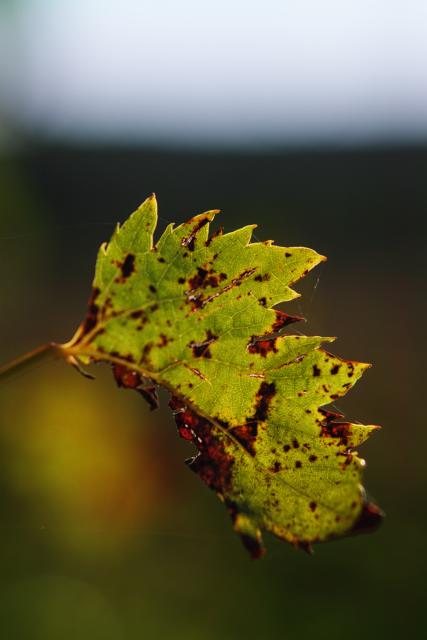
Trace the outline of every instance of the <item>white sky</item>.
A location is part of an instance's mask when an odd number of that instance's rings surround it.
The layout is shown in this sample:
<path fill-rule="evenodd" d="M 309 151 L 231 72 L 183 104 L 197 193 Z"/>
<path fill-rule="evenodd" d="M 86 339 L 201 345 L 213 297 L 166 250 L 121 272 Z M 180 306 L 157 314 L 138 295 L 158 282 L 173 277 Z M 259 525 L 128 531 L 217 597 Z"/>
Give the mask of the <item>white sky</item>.
<path fill-rule="evenodd" d="M 338 141 L 427 136 L 427 0 L 121 0 L 21 0 L 15 12 L 0 9 L 0 102 L 21 121 L 57 135 L 86 135 L 107 139 L 125 138 L 136 141 L 237 142 Z"/>

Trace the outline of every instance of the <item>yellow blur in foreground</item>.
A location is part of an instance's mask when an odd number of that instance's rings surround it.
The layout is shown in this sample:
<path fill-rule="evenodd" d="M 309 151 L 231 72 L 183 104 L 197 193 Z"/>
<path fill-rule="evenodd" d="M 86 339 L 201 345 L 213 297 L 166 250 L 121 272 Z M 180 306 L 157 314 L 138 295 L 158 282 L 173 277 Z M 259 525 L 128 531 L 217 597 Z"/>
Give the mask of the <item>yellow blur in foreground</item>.
<path fill-rule="evenodd" d="M 154 471 L 156 446 L 152 442 L 156 417 L 148 412 L 142 399 L 136 394 L 123 392 L 116 388 L 108 368 L 96 369 L 97 380 L 89 384 L 61 363 L 51 363 L 5 384 L 0 391 L 0 446 L 4 453 L 3 480 L 25 511 L 25 527 L 42 530 L 59 544 L 79 553 L 101 554 L 118 551 L 145 530 L 153 520 L 156 508 L 167 486 L 164 474 Z"/>

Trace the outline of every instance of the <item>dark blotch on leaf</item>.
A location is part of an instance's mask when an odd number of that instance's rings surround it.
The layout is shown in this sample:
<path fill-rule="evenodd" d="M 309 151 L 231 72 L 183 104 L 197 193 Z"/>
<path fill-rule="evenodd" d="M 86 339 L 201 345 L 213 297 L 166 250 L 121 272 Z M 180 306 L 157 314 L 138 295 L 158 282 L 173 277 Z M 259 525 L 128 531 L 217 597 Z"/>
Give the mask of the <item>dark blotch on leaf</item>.
<path fill-rule="evenodd" d="M 209 329 L 206 333 L 206 339 L 201 342 L 190 342 L 188 346 L 192 349 L 194 357 L 198 358 L 202 357 L 211 359 L 212 355 L 209 348 L 211 344 L 217 340 L 217 336 L 215 336 Z"/>
<path fill-rule="evenodd" d="M 202 287 L 207 276 L 209 271 L 201 267 L 199 267 L 198 266 L 196 275 L 189 279 L 189 283 L 191 291 L 192 290 Z"/>
<path fill-rule="evenodd" d="M 221 225 L 208 239 L 205 244 L 207 245 L 205 246 L 209 246 L 214 239 L 218 237 L 223 235 L 223 228 Z M 216 255 L 215 254 L 214 259 L 218 256 Z"/>
<path fill-rule="evenodd" d="M 256 276 L 255 276 L 254 280 L 258 282 L 262 282 L 270 280 L 271 276 L 269 273 L 262 274 L 264 275 L 259 274 Z"/>
<path fill-rule="evenodd" d="M 219 286 L 219 282 L 224 278 L 220 277 L 225 274 L 216 275 L 213 269 L 208 270 L 198 266 L 196 275 L 189 279 L 190 293 L 198 289 L 209 287 L 215 288 Z"/>
<path fill-rule="evenodd" d="M 264 340 L 260 340 L 256 337 L 252 335 L 251 341 L 248 345 L 248 349 L 249 353 L 254 354 L 258 354 L 262 356 L 262 357 L 266 357 L 269 352 L 277 353 L 278 350 L 276 346 L 276 338 L 272 337 Z"/>
<path fill-rule="evenodd" d="M 118 386 L 127 388 L 136 389 L 140 385 L 142 381 L 141 376 L 137 371 L 130 369 L 123 365 L 115 364 L 113 367 L 114 376 Z"/>
<path fill-rule="evenodd" d="M 244 425 L 235 427 L 231 429 L 231 433 L 240 444 L 254 457 L 256 453 L 254 446 L 257 438 L 258 426 L 256 422 L 255 422 Z"/>
<path fill-rule="evenodd" d="M 335 422 L 332 420 L 327 420 L 321 424 L 321 437 L 327 437 L 339 438 L 341 446 L 347 446 L 350 433 L 351 427 L 350 423 L 342 422 L 343 423 Z"/>
<path fill-rule="evenodd" d="M 158 408 L 159 404 L 156 387 L 152 380 L 144 377 L 138 372 L 120 364 L 113 364 L 113 372 L 117 385 L 124 388 L 136 390 L 142 395 L 149 405 L 151 410 Z"/>
<path fill-rule="evenodd" d="M 83 336 L 90 332 L 97 324 L 99 308 L 95 301 L 98 296 L 100 292 L 99 288 L 94 288 L 88 304 L 88 312 L 85 320 L 82 327 L 82 336 Z"/>
<path fill-rule="evenodd" d="M 272 398 L 276 395 L 276 387 L 274 382 L 268 383 L 264 381 L 261 384 L 257 392 L 256 397 L 257 402 L 255 412 L 253 418 L 248 419 L 248 423 L 250 420 L 261 421 L 266 421 L 268 414 Z"/>
<path fill-rule="evenodd" d="M 130 253 L 128 254 L 127 254 L 123 262 L 124 263 L 121 263 L 120 267 L 122 274 L 123 279 L 125 279 L 129 277 L 135 270 L 135 255 L 134 255 Z"/>
<path fill-rule="evenodd" d="M 194 251 L 195 247 L 195 241 L 197 234 L 209 221 L 209 217 L 204 217 L 196 223 L 192 229 L 189 236 L 185 237 L 181 240 L 181 244 L 183 247 L 187 247 L 190 251 Z M 185 224 L 192 224 L 194 220 L 190 220 Z"/>
<path fill-rule="evenodd" d="M 300 316 L 292 316 L 285 313 L 279 310 L 275 310 L 276 319 L 272 326 L 272 332 L 276 332 L 285 327 L 291 324 L 297 322 L 305 320 Z"/>
<path fill-rule="evenodd" d="M 198 474 L 201 478 L 210 488 L 223 495 L 231 490 L 231 470 L 234 460 L 225 450 L 223 439 L 221 435 L 215 435 L 213 426 L 210 422 L 198 415 L 177 398 L 172 396 L 169 405 L 173 411 L 180 436 L 187 440 L 191 440 L 199 450 L 199 455 L 187 461 L 189 468 Z"/>
<path fill-rule="evenodd" d="M 168 343 L 173 341 L 173 338 L 167 336 L 163 333 L 161 333 L 159 342 L 157 344 L 158 347 L 161 348 L 166 347 Z"/>

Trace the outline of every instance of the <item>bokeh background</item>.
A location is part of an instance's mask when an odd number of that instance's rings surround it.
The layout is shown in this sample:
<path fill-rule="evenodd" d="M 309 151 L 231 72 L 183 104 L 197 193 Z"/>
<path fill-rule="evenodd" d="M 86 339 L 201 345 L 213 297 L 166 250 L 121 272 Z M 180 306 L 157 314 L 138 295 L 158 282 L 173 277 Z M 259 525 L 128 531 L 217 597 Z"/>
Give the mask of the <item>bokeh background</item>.
<path fill-rule="evenodd" d="M 425 624 L 426 516 L 425 343 L 425 223 L 427 196 L 427 8 L 423 0 L 293 1 L 193 0 L 1 0 L 0 5 L 0 242 L 1 358 L 2 362 L 49 340 L 68 340 L 85 313 L 97 247 L 150 192 L 157 192 L 162 226 L 207 209 L 220 208 L 225 229 L 258 221 L 257 237 L 283 244 L 312 246 L 330 259 L 297 287 L 304 295 L 287 308 L 308 318 L 303 332 L 338 336 L 335 352 L 376 365 L 338 406 L 352 419 L 384 425 L 360 451 L 368 460 L 366 483 L 370 496 L 383 506 L 388 518 L 377 533 L 318 546 L 313 558 L 267 536 L 268 554 L 262 561 L 251 562 L 233 533 L 223 506 L 182 463 L 193 448 L 179 439 L 167 409 L 151 414 L 138 394 L 117 389 L 107 366 L 94 368 L 96 381 L 87 381 L 61 362 L 51 361 L 0 383 L 0 636 L 20 640 L 81 640 L 290 638 L 420 638 Z"/>

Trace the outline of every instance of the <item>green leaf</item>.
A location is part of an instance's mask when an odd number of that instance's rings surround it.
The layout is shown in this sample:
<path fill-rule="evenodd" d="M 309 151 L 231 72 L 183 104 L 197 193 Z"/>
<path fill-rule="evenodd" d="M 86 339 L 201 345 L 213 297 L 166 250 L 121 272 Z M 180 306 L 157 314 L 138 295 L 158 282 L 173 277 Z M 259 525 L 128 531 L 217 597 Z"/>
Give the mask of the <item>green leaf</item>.
<path fill-rule="evenodd" d="M 225 503 L 236 530 L 254 558 L 263 553 L 261 533 L 263 529 L 309 551 L 313 543 L 377 525 L 382 512 L 366 499 L 360 483 L 364 463 L 353 450 L 379 427 L 353 424 L 322 408 L 345 394 L 370 365 L 342 359 L 323 349 L 322 344 L 332 342 L 334 338 L 285 334 L 282 329 L 298 319 L 272 307 L 299 296 L 290 286 L 326 258 L 304 247 L 282 248 L 270 241 L 250 243 L 253 225 L 225 234 L 219 232 L 209 237 L 209 225 L 218 211 L 208 211 L 179 226 L 169 225 L 156 243 L 152 240 L 157 221 L 157 204 L 153 194 L 134 212 L 122 227 L 118 226 L 110 242 L 100 247 L 88 316 L 71 342 L 63 347 L 82 365 L 94 360 L 111 362 L 119 385 L 140 390 L 154 408 L 157 404 L 156 385 L 164 385 L 172 394 L 171 404 L 181 436 L 197 445 L 198 455 L 186 462 Z"/>

